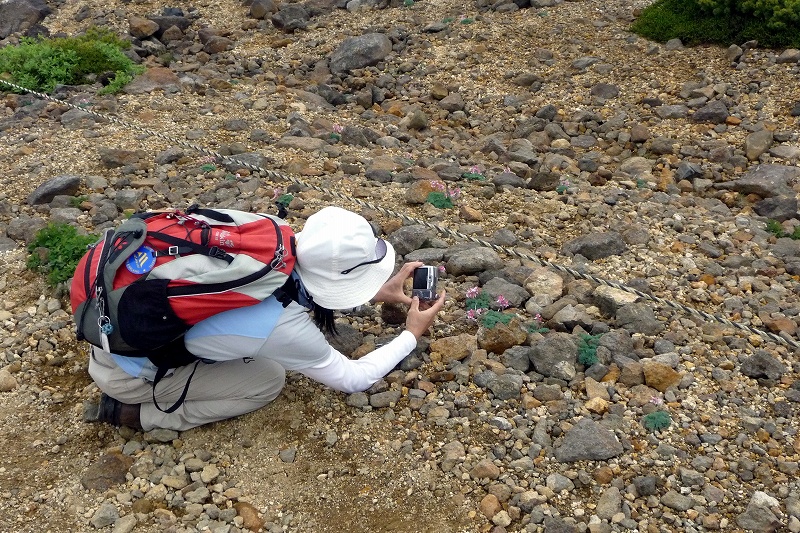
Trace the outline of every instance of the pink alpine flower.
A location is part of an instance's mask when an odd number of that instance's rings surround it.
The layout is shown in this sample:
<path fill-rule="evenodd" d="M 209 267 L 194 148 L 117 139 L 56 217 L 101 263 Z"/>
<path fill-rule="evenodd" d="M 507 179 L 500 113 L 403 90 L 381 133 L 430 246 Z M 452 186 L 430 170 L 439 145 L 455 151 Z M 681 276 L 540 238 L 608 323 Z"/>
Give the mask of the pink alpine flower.
<path fill-rule="evenodd" d="M 466 294 L 467 298 L 476 298 L 480 293 L 480 289 L 478 286 L 474 286 L 466 291 Z"/>
<path fill-rule="evenodd" d="M 499 295 L 496 300 L 496 302 L 501 309 L 505 309 L 509 307 L 510 303 L 503 295 Z"/>
<path fill-rule="evenodd" d="M 344 128 L 342 125 L 338 124 L 334 124 L 332 127 L 333 132 L 339 134 L 340 134 L 343 132 Z"/>
<path fill-rule="evenodd" d="M 467 319 L 473 321 L 477 321 L 479 317 L 483 312 L 485 310 L 481 309 L 471 309 L 467 310 L 466 315 Z"/>

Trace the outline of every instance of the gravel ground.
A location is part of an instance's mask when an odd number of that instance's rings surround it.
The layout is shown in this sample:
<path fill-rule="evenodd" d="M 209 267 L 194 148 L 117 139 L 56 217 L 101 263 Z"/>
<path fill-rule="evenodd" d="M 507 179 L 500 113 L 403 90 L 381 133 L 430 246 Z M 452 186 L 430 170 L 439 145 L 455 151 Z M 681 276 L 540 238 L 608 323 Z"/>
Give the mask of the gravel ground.
<path fill-rule="evenodd" d="M 800 531 L 797 352 L 783 343 L 542 268 L 534 261 L 463 247 L 457 240 L 403 220 L 396 212 L 461 232 L 794 340 L 799 323 L 800 246 L 765 229 L 768 218 L 778 220 L 789 235 L 798 222 L 800 55 L 792 51 L 683 46 L 645 41 L 626 30 L 643 3 L 535 2 L 536 7 L 447 0 L 341 10 L 321 1 L 309 3 L 305 27 L 291 32 L 252 16 L 247 6 L 210 1 L 182 7 L 189 27 L 155 39 L 134 40 L 154 85 L 100 98 L 96 86 L 61 88 L 55 96 L 125 122 L 95 119 L 57 103 L 6 93 L 0 98 L 0 303 L 0 395 L 0 531 L 226 532 L 249 531 L 487 531 Z M 429 337 L 400 367 L 364 394 L 342 395 L 294 375 L 277 401 L 254 414 L 186 432 L 154 431 L 147 434 L 82 423 L 83 403 L 99 394 L 86 373 L 87 346 L 76 342 L 65 289 L 52 289 L 25 267 L 26 244 L 46 221 L 69 222 L 92 234 L 119 222 L 129 211 L 199 203 L 251 210 L 271 210 L 273 195 L 293 192 L 288 221 L 298 229 L 309 214 L 331 203 L 359 210 L 375 222 L 405 256 L 444 266 L 441 284 L 452 295 Z M 55 4 L 43 26 L 69 35 L 99 23 L 126 35 L 165 8 L 155 2 L 91 2 Z M 340 319 L 340 347 L 357 357 L 399 331 L 395 309 L 368 307 Z M 384 33 L 392 46 L 370 66 L 341 73 L 328 68 L 346 37 Z M 476 286 L 511 300 L 512 325 L 487 330 L 466 318 L 465 291 Z M 210 171 L 206 157 L 175 141 L 180 139 L 226 155 L 247 153 L 258 166 L 303 180 L 304 187 L 216 160 Z M 461 193 L 454 209 L 438 209 L 424 201 L 433 180 Z M 599 344 L 596 365 L 577 361 L 581 340 L 590 334 Z M 649 432 L 642 417 L 661 410 L 671 416 L 669 428 Z M 336 192 L 356 197 L 394 214 L 339 199 Z M 153 137 L 125 124 L 135 124 L 169 137 Z M 484 181 L 462 177 L 479 171 Z"/>

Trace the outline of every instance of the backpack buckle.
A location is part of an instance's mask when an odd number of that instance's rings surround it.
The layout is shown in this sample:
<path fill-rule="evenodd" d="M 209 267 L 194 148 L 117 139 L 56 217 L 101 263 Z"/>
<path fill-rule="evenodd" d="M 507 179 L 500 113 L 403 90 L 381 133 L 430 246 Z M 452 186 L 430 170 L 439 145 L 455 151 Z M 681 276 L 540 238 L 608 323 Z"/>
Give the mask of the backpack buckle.
<path fill-rule="evenodd" d="M 167 255 L 174 256 L 178 256 L 179 254 L 179 247 L 177 246 L 169 246 L 167 250 Z"/>
<path fill-rule="evenodd" d="M 226 259 L 226 258 L 228 254 L 222 249 L 216 246 L 214 246 L 209 249 L 208 255 L 215 258 L 220 259 Z"/>
<path fill-rule="evenodd" d="M 275 254 L 273 259 L 270 263 L 270 267 L 274 269 L 281 269 L 287 267 L 284 259 L 286 255 L 286 250 L 282 243 L 279 243 L 276 249 Z"/>

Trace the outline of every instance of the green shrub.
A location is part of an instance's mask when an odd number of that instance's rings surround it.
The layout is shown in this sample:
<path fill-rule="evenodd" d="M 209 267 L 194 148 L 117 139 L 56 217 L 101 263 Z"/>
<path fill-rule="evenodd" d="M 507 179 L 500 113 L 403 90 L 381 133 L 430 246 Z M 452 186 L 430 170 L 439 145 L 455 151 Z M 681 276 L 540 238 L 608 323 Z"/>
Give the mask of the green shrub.
<path fill-rule="evenodd" d="M 488 329 L 492 329 L 498 324 L 509 324 L 513 318 L 513 315 L 493 310 L 489 310 L 480 315 L 480 321 L 483 326 Z"/>
<path fill-rule="evenodd" d="M 796 226 L 791 234 L 785 232 L 781 224 L 777 220 L 769 219 L 766 224 L 766 230 L 774 235 L 778 238 L 788 237 L 794 240 L 800 240 L 800 226 Z"/>
<path fill-rule="evenodd" d="M 12 81 L 29 89 L 46 92 L 52 92 L 56 85 L 74 85 L 88 82 L 88 76 L 113 73 L 110 83 L 100 91 L 101 94 L 118 92 L 126 84 L 132 80 L 134 75 L 142 72 L 143 68 L 137 65 L 122 52 L 131 44 L 122 40 L 109 30 L 101 29 L 90 29 L 84 34 L 76 37 L 58 38 L 23 38 L 19 45 L 0 48 L 0 73 L 9 73 Z"/>
<path fill-rule="evenodd" d="M 642 422 L 643 426 L 649 431 L 654 432 L 666 429 L 671 425 L 672 421 L 671 416 L 665 411 L 655 411 L 648 414 L 643 417 Z"/>
<path fill-rule="evenodd" d="M 455 205 L 452 200 L 449 196 L 442 192 L 435 191 L 429 193 L 426 201 L 431 204 L 440 209 L 451 208 Z"/>
<path fill-rule="evenodd" d="M 277 198 L 276 203 L 283 205 L 286 208 L 288 208 L 290 203 L 291 203 L 294 198 L 292 194 L 288 193 L 284 193 L 286 194 L 283 194 Z"/>
<path fill-rule="evenodd" d="M 581 333 L 579 342 L 577 359 L 579 363 L 587 367 L 591 366 L 597 363 L 599 360 L 596 353 L 599 345 L 600 335 L 592 335 Z"/>
<path fill-rule="evenodd" d="M 87 250 L 87 246 L 99 240 L 96 236 L 78 234 L 76 228 L 67 224 L 50 224 L 37 232 L 35 237 L 28 247 L 30 254 L 27 261 L 27 268 L 47 275 L 48 282 L 54 287 L 72 277 L 78 262 Z"/>
<path fill-rule="evenodd" d="M 703 8 L 716 16 L 749 15 L 757 19 L 765 21 L 769 28 L 777 30 L 792 28 L 796 33 L 798 21 L 800 23 L 800 1 L 796 0 L 697 0 L 698 4 Z"/>
<path fill-rule="evenodd" d="M 796 29 L 800 20 L 800 0 L 657 0 L 645 9 L 630 28 L 636 33 L 653 40 L 663 42 L 673 38 L 679 38 L 687 45 L 711 43 L 724 45 L 739 44 L 756 39 L 761 46 L 776 47 L 800 47 L 800 32 Z"/>

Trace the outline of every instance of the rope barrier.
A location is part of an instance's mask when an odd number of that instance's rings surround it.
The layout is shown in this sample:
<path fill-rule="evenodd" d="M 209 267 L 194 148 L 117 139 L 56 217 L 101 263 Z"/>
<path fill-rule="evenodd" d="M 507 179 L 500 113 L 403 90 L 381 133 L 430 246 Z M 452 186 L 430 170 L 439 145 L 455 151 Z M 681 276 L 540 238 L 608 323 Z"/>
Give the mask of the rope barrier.
<path fill-rule="evenodd" d="M 49 101 L 81 111 L 95 117 L 124 127 L 195 151 L 219 160 L 235 164 L 252 171 L 258 172 L 275 181 L 288 181 L 294 184 L 344 200 L 375 211 L 385 216 L 394 217 L 413 224 L 422 225 L 435 231 L 459 240 L 471 242 L 507 255 L 530 261 L 540 266 L 552 269 L 589 282 L 610 287 L 630 293 L 638 297 L 705 320 L 719 323 L 796 349 L 800 347 L 800 342 L 785 333 L 775 334 L 679 303 L 646 293 L 624 284 L 603 279 L 566 266 L 550 262 L 533 255 L 492 243 L 425 220 L 418 219 L 327 188 L 307 183 L 296 177 L 287 175 L 239 160 L 234 156 L 226 156 L 199 145 L 175 138 L 114 117 L 67 102 L 44 93 L 38 92 L 8 81 L 0 79 L 0 84 L 28 93 Z"/>

